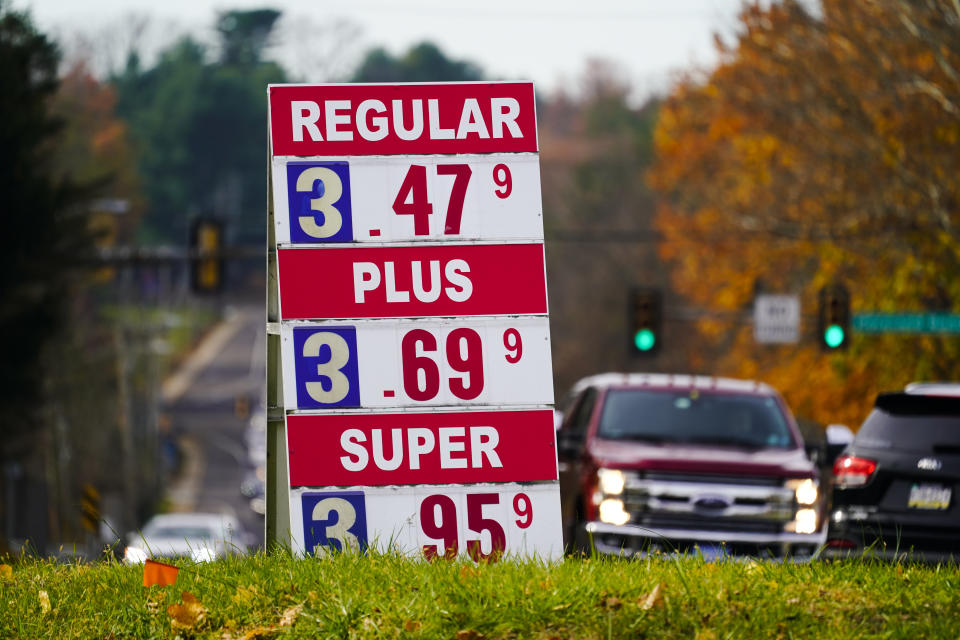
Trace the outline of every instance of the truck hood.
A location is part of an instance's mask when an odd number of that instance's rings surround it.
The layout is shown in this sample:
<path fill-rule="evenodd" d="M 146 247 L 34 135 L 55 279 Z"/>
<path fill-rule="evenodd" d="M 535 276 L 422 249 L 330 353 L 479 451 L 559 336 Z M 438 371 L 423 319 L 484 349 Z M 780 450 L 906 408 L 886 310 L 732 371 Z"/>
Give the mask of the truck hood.
<path fill-rule="evenodd" d="M 753 475 L 751 476 L 814 477 L 818 474 L 803 449 L 766 448 L 758 450 L 716 445 L 666 444 L 653 444 L 630 441 L 596 440 L 590 446 L 590 454 L 599 466 L 623 469 L 668 471 L 686 473 Z"/>

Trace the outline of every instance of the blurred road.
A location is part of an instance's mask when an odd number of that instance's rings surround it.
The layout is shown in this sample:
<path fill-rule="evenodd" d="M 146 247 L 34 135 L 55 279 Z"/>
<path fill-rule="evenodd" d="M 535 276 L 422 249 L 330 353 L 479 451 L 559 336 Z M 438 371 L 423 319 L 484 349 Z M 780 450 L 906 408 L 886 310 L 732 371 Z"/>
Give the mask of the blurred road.
<path fill-rule="evenodd" d="M 252 511 L 249 499 L 241 494 L 240 485 L 253 467 L 249 457 L 246 435 L 250 417 L 259 413 L 265 391 L 265 318 L 262 304 L 234 307 L 226 315 L 225 320 L 210 332 L 173 377 L 165 381 L 163 389 L 167 414 L 170 418 L 172 431 L 176 434 L 181 454 L 180 470 L 168 488 L 167 496 L 172 511 L 224 512 L 235 514 L 257 544 L 263 544 L 263 516 Z M 245 410 L 244 398 L 249 400 L 249 411 Z"/>

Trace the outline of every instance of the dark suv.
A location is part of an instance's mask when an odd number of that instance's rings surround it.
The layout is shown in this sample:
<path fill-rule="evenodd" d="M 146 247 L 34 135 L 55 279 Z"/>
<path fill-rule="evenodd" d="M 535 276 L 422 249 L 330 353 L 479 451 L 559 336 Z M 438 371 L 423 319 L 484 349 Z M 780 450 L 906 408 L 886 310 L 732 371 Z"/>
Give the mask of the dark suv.
<path fill-rule="evenodd" d="M 876 398 L 874 407 L 851 443 L 834 464 L 833 506 L 829 526 L 827 556 L 866 552 L 886 559 L 906 555 L 918 560 L 960 559 L 960 509 L 953 495 L 960 477 L 960 397 L 928 394 L 916 389 L 911 393 L 883 393 Z"/>
<path fill-rule="evenodd" d="M 781 397 L 768 385 L 751 381 L 663 374 L 604 374 L 581 380 L 574 388 L 558 437 L 562 508 L 567 548 L 625 555 L 696 550 L 708 557 L 719 554 L 805 558 L 812 556 L 824 540 L 817 469 L 807 455 L 795 421 Z"/>

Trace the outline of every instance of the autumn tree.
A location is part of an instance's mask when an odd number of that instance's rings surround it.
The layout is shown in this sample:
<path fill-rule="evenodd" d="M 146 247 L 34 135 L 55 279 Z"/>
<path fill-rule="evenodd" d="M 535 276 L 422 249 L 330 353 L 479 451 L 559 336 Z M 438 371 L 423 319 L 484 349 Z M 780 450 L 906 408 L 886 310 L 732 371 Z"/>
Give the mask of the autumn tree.
<path fill-rule="evenodd" d="M 699 339 L 690 345 L 691 367 L 704 372 L 763 378 L 783 390 L 797 412 L 825 422 L 860 423 L 876 391 L 899 388 L 914 379 L 957 379 L 960 373 L 960 345 L 954 337 L 855 336 L 849 351 L 825 356 L 814 346 L 813 325 L 818 289 L 835 281 L 844 282 L 851 291 L 854 311 L 960 310 L 960 165 L 960 11 L 951 0 L 917 0 L 909 2 L 853 2 L 826 0 L 817 14 L 794 0 L 744 7 L 733 44 L 718 43 L 722 62 L 710 74 L 691 74 L 675 88 L 661 112 L 655 137 L 657 163 L 649 178 L 661 199 L 657 223 L 665 239 L 660 253 L 673 264 L 673 284 L 701 310 Z M 798 293 L 804 310 L 804 334 L 800 345 L 777 347 L 754 345 L 748 315 L 756 292 Z"/>

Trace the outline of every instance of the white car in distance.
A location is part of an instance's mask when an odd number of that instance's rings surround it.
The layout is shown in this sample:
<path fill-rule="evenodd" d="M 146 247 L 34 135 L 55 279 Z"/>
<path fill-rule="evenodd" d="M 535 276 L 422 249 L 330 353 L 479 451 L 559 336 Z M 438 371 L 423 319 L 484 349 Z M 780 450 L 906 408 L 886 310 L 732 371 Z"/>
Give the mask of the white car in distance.
<path fill-rule="evenodd" d="M 244 530 L 235 516 L 227 514 L 209 513 L 169 513 L 156 515 L 145 524 L 142 530 L 128 534 L 128 544 L 124 552 L 124 562 L 128 564 L 142 564 L 146 559 L 171 558 L 177 557 L 188 558 L 196 562 L 210 561 L 226 555 L 243 554 L 251 542 L 251 535 Z"/>

